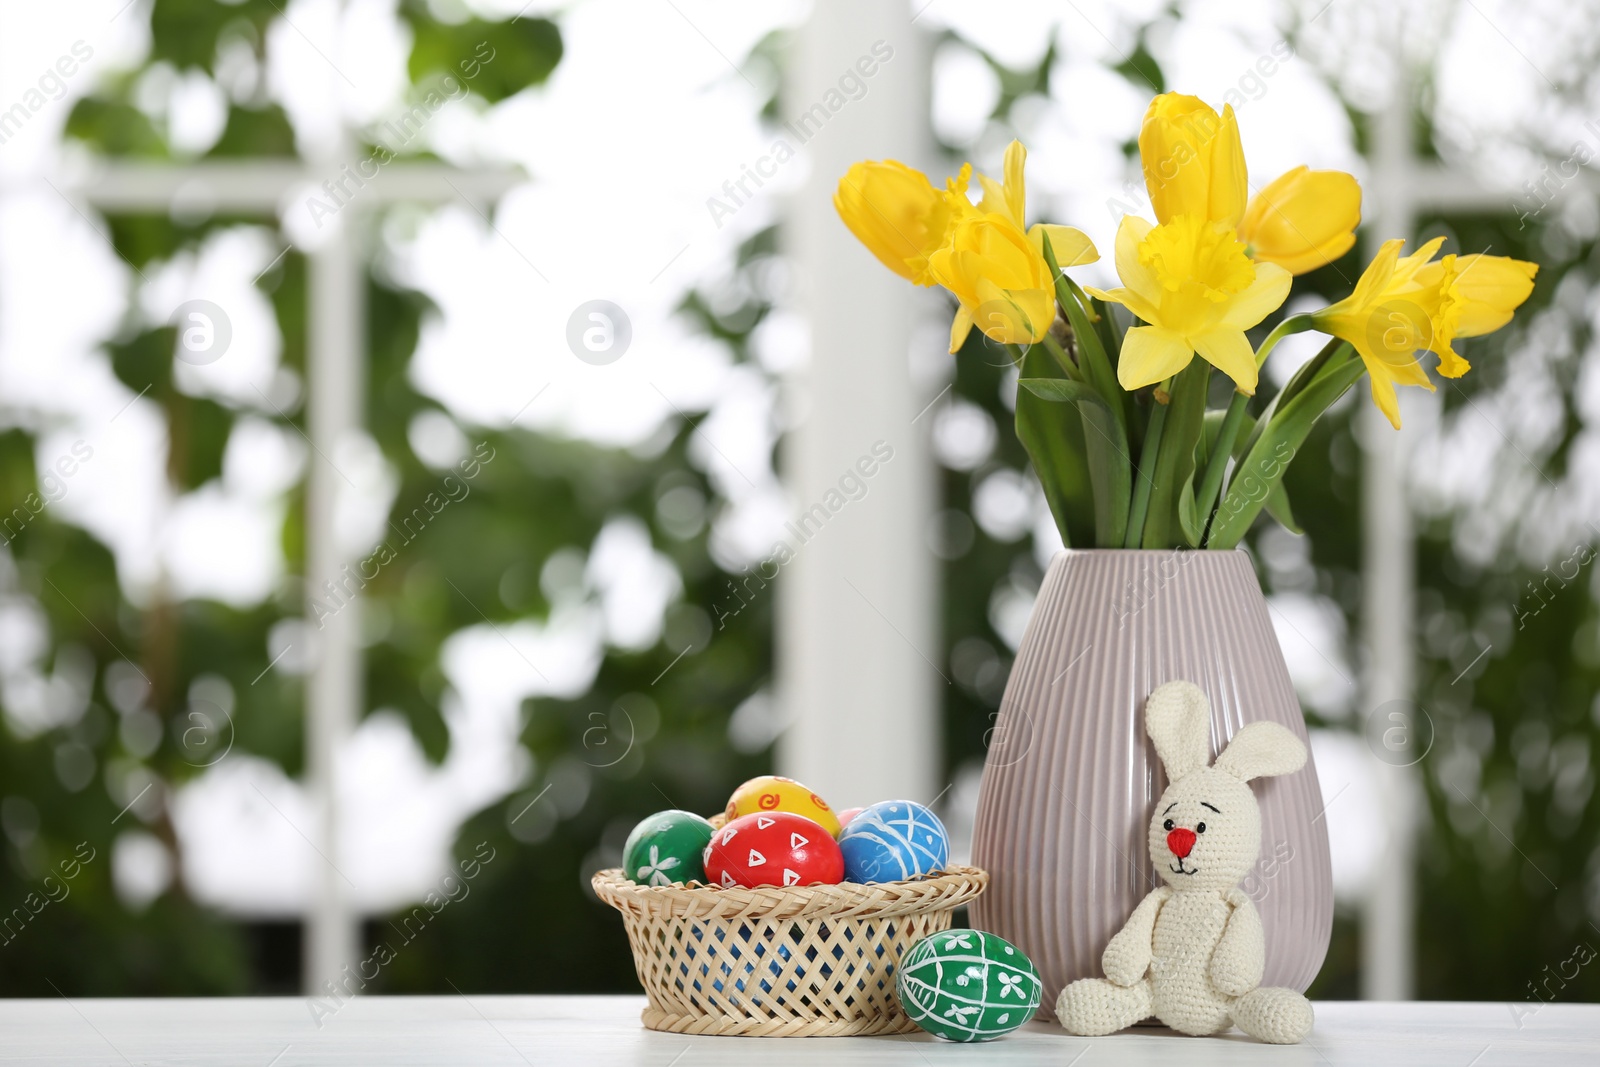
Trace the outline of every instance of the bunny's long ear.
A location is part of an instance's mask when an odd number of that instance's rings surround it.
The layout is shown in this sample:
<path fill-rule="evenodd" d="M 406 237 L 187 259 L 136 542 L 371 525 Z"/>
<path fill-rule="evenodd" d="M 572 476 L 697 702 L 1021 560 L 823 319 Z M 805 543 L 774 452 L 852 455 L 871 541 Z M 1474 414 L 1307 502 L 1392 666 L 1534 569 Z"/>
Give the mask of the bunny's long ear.
<path fill-rule="evenodd" d="M 1170 781 L 1176 781 L 1205 766 L 1209 757 L 1209 704 L 1202 690 L 1188 681 L 1173 681 L 1158 687 L 1147 699 L 1145 710 L 1147 732 L 1153 742 Z"/>
<path fill-rule="evenodd" d="M 1307 747 L 1289 730 L 1276 722 L 1258 721 L 1245 725 L 1217 757 L 1214 767 L 1244 781 L 1260 777 L 1284 775 L 1298 770 L 1306 763 Z"/>

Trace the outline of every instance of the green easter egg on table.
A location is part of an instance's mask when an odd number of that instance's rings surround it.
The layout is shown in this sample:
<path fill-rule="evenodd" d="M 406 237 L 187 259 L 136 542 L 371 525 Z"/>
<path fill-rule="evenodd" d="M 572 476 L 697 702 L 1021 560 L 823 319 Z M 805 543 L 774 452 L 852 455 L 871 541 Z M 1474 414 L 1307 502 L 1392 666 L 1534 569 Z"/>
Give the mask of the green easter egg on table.
<path fill-rule="evenodd" d="M 939 1037 L 958 1042 L 990 1041 L 1016 1030 L 1033 1017 L 1041 1000 L 1042 984 L 1035 966 L 1019 949 L 996 935 L 974 930 L 953 930 L 932 935 L 916 943 L 903 957 L 897 979 L 897 991 L 903 1010 L 916 1025 Z"/>
<path fill-rule="evenodd" d="M 624 850 L 624 876 L 639 884 L 662 886 L 704 880 L 703 853 L 714 833 L 714 828 L 706 819 L 696 814 L 679 810 L 667 810 L 647 817 L 635 826 L 627 839 Z"/>

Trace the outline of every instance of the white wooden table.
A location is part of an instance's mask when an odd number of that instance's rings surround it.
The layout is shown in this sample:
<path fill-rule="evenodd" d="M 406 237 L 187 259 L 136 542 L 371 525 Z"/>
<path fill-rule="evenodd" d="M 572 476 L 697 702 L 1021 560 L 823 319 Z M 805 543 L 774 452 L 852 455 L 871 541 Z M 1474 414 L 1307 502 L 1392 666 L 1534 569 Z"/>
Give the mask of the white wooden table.
<path fill-rule="evenodd" d="M 206 1065 L 210 1067 L 300 1067 L 304 1065 L 545 1065 L 692 1067 L 741 1064 L 826 1064 L 830 1067 L 941 1067 L 952 1064 L 1033 1064 L 1074 1067 L 1148 1063 L 1185 1067 L 1250 1064 L 1345 1065 L 1405 1064 L 1420 1067 L 1555 1067 L 1600 1063 L 1600 1005 L 1550 1004 L 1525 1017 L 1520 1031 L 1506 1003 L 1318 1003 L 1316 1029 L 1305 1046 L 1265 1046 L 1238 1035 L 1199 1040 L 1156 1029 L 1089 1040 L 1071 1037 L 1057 1027 L 1034 1024 L 1005 1039 L 983 1045 L 956 1045 L 925 1036 L 825 1039 L 692 1038 L 646 1031 L 637 1023 L 644 997 L 451 996 L 447 997 L 360 997 L 317 1025 L 305 1000 L 299 998 L 102 1000 L 0 1000 L 0 1063 L 66 1065 Z"/>

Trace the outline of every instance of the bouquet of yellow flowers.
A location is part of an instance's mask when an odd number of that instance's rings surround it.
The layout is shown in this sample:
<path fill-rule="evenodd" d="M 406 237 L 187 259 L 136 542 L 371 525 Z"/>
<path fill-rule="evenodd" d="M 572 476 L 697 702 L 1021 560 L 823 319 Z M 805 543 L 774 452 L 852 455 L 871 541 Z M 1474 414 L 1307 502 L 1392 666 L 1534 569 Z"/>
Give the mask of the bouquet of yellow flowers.
<path fill-rule="evenodd" d="M 1263 509 L 1294 528 L 1281 478 L 1318 417 L 1366 373 L 1375 403 L 1398 429 L 1397 383 L 1435 389 L 1418 357 L 1434 352 L 1441 376 L 1459 378 L 1470 366 L 1452 344 L 1503 327 L 1531 292 L 1537 265 L 1500 256 L 1444 254 L 1440 237 L 1403 256 L 1403 240 L 1386 241 L 1346 298 L 1314 313 L 1287 317 L 1255 347 L 1246 334 L 1284 304 L 1295 277 L 1339 258 L 1354 245 L 1362 194 L 1351 174 L 1297 167 L 1250 197 L 1239 131 L 1231 106 L 1219 113 L 1195 97 L 1167 92 L 1150 103 L 1138 139 L 1142 166 L 1156 221 L 1124 216 L 1115 239 L 1115 266 L 1123 286 L 1108 291 L 1078 285 L 1066 271 L 1099 259 L 1090 238 L 1073 227 L 1025 221 L 1024 146 L 1014 141 L 1005 152 L 1003 182 L 980 174 L 981 201 L 969 198 L 970 164 L 937 190 L 923 173 L 895 161 L 856 163 L 840 182 L 834 204 L 847 226 L 882 263 L 918 286 L 942 285 L 959 301 L 949 340 L 955 354 L 974 327 L 1008 352 L 1020 371 L 1015 422 L 1066 544 L 1069 526 L 1093 530 L 1097 547 L 1235 547 Z M 1249 411 L 1260 369 L 1281 337 L 1310 329 L 1332 338 L 1255 417 Z M 1235 390 L 1225 410 L 1206 409 L 1212 368 L 1231 378 Z"/>

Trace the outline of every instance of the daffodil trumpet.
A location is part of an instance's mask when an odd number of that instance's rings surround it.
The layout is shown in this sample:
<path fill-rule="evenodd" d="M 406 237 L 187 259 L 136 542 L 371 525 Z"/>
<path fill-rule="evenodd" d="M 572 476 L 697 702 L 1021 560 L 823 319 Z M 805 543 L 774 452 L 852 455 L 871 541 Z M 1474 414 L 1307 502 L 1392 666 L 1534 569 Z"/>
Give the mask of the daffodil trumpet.
<path fill-rule="evenodd" d="M 1445 252 L 1438 238 L 1405 255 L 1401 240 L 1382 244 L 1349 294 L 1315 312 L 1282 318 L 1280 310 L 1302 277 L 1352 253 L 1360 220 L 1361 189 L 1351 174 L 1294 167 L 1251 195 L 1238 120 L 1229 106 L 1218 112 L 1196 97 L 1167 92 L 1152 100 L 1137 137 L 1154 219 L 1122 218 L 1114 240 L 1114 278 L 1073 276 L 1100 256 L 1084 231 L 1027 218 L 1024 146 L 1006 147 L 999 181 L 965 166 L 939 186 L 919 171 L 892 160 L 856 164 L 842 179 L 834 202 L 843 221 L 883 265 L 915 285 L 943 287 L 954 299 L 950 351 L 972 349 L 974 330 L 1006 351 L 1019 370 L 1015 423 L 1064 542 L 1128 548 L 1234 547 L 1263 511 L 1295 529 L 1282 477 L 1318 418 L 1362 377 L 1367 377 L 1375 404 L 1399 428 L 1399 384 L 1434 389 L 1431 373 L 1454 379 L 1471 370 L 1458 341 L 1499 330 L 1531 295 L 1538 267 L 1509 257 Z M 1251 416 L 1264 365 L 1284 337 L 1311 329 L 1331 337 L 1330 343 Z M 1214 370 L 1233 382 L 1225 412 L 1207 412 L 1207 397 Z"/>

